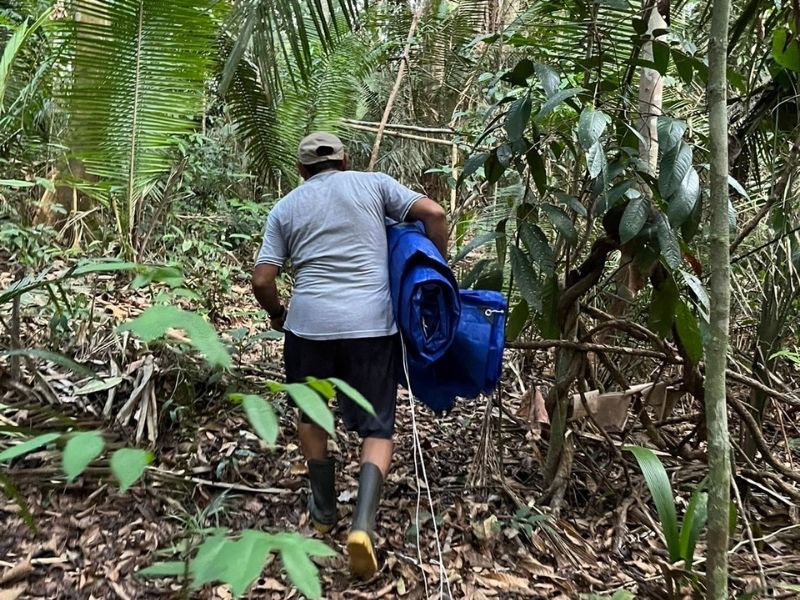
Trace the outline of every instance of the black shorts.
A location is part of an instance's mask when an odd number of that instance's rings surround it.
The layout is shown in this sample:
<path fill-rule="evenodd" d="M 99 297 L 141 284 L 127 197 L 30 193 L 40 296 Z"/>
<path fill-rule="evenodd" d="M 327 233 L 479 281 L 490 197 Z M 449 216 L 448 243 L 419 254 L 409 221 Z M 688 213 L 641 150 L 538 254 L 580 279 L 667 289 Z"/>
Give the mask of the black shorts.
<path fill-rule="evenodd" d="M 348 431 L 355 431 L 363 438 L 370 437 L 391 439 L 394 429 L 398 380 L 397 375 L 400 364 L 400 338 L 396 335 L 380 337 L 331 340 L 311 340 L 297 336 L 285 331 L 284 352 L 286 383 L 303 383 L 308 376 L 320 379 L 335 377 L 343 380 L 360 392 L 373 406 L 376 416 L 371 415 L 341 393 L 337 395 L 340 414 Z M 301 418 L 303 422 L 311 422 L 304 412 Z"/>

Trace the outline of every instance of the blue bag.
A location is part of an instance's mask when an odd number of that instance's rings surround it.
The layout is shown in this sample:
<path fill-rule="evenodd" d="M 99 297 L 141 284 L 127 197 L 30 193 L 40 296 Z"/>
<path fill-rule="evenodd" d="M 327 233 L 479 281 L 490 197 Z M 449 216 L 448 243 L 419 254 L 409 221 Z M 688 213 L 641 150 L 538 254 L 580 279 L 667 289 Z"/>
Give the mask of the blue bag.
<path fill-rule="evenodd" d="M 403 224 L 387 227 L 389 248 L 390 284 L 396 320 L 406 345 L 410 387 L 415 396 L 436 412 L 451 409 L 456 397 L 474 398 L 482 393 L 492 393 L 501 376 L 507 306 L 504 296 L 497 291 L 459 290 L 448 265 L 425 235 L 420 225 Z M 402 381 L 408 386 L 404 373 Z"/>

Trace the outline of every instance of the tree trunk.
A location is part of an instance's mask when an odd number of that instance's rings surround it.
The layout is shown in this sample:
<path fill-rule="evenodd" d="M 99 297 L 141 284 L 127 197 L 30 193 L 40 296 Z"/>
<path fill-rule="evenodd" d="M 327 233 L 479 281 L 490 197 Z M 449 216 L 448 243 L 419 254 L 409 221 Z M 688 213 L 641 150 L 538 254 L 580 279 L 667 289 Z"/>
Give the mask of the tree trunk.
<path fill-rule="evenodd" d="M 710 148 L 710 187 L 711 225 L 710 229 L 711 301 L 709 336 L 706 351 L 706 416 L 707 422 L 709 475 L 707 575 L 708 598 L 712 600 L 725 600 L 728 596 L 728 566 L 727 562 L 730 494 L 730 450 L 726 398 L 726 369 L 729 333 L 730 303 L 730 227 L 728 218 L 729 190 L 727 91 L 727 44 L 730 0 L 713 0 L 709 48 L 709 78 L 708 89 Z"/>

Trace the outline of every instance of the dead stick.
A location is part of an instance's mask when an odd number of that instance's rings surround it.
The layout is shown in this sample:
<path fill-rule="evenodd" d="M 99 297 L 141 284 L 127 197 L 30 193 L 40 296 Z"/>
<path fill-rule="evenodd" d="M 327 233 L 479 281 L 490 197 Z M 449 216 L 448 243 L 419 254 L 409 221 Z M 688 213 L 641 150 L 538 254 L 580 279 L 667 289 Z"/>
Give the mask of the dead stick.
<path fill-rule="evenodd" d="M 576 342 L 569 340 L 538 340 L 540 341 L 520 342 L 510 342 L 506 344 L 507 347 L 517 349 L 548 349 L 557 347 L 570 349 L 583 352 L 602 352 L 616 354 L 624 354 L 654 358 L 675 364 L 683 363 L 681 357 L 669 357 L 662 352 L 648 349 L 605 345 L 606 344 Z"/>
<path fill-rule="evenodd" d="M 379 125 L 368 166 L 366 171 L 373 171 L 377 163 L 380 146 L 385 128 L 391 114 L 394 102 L 400 88 L 409 60 L 411 46 L 418 23 L 425 8 L 425 4 L 423 1 L 417 10 L 414 14 L 412 19 L 402 57 L 394 84 L 387 101 L 381 121 Z"/>
<path fill-rule="evenodd" d="M 248 486 L 223 482 L 218 482 L 207 480 L 178 473 L 155 467 L 151 467 L 147 470 L 158 477 L 163 478 L 194 483 L 200 485 L 256 494 L 283 495 L 287 495 L 296 494 L 297 492 L 293 490 L 278 488 L 256 488 Z"/>

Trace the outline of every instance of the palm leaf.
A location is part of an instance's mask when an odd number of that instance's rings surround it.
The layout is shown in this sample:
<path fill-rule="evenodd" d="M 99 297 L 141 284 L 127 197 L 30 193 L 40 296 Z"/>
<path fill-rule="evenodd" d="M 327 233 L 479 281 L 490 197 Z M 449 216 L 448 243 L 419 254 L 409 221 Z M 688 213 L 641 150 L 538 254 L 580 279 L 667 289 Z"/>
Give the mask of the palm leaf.
<path fill-rule="evenodd" d="M 213 40 L 213 24 L 206 6 L 192 0 L 161 2 L 157 0 L 73 0 L 71 7 L 74 13 L 70 43 L 73 74 L 71 87 L 65 92 L 70 111 L 73 148 L 86 163 L 87 171 L 110 182 L 118 229 L 125 245 L 130 249 L 139 205 L 148 190 L 172 165 L 171 152 L 178 137 L 194 129 L 193 117 L 201 110 L 205 75 Z"/>

